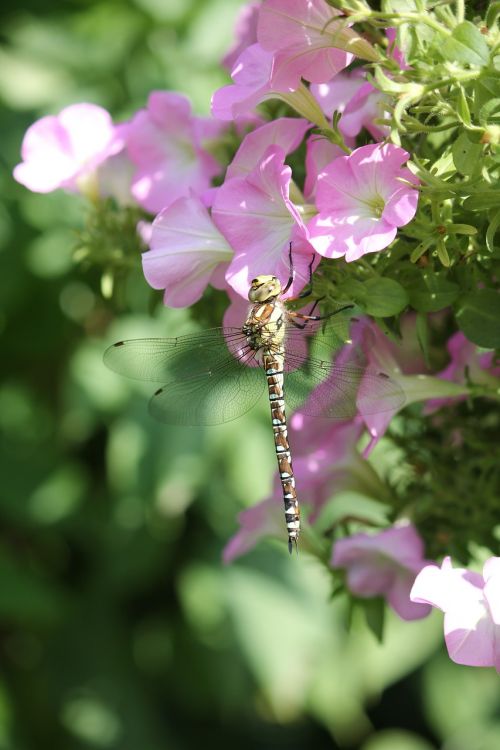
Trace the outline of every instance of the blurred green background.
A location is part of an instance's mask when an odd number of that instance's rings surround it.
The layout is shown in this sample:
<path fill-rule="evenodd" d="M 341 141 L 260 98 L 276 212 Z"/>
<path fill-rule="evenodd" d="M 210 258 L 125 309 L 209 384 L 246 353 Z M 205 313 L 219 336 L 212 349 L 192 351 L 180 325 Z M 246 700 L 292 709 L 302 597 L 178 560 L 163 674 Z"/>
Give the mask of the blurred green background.
<path fill-rule="evenodd" d="M 331 580 L 322 567 L 305 556 L 289 559 L 285 544 L 265 544 L 229 568 L 221 564 L 221 550 L 237 526 L 237 512 L 268 495 L 275 461 L 265 407 L 236 422 L 208 430 L 166 428 L 147 417 L 147 388 L 121 380 L 101 365 L 105 346 L 122 337 L 182 334 L 192 327 L 188 311 L 151 310 L 151 295 L 138 268 L 128 281 L 121 313 L 101 298 L 97 273 L 72 266 L 75 230 L 84 226 L 85 208 L 81 200 L 63 194 L 33 195 L 11 179 L 25 129 L 35 118 L 77 101 L 101 103 L 120 121 L 144 105 L 151 89 L 178 89 L 191 96 L 196 113 L 208 114 L 211 91 L 228 80 L 218 61 L 231 42 L 238 0 L 151 0 L 42 3 L 34 0 L 22 3 L 3 2 L 1 14 L 0 83 L 1 112 L 0 313 L 2 380 L 0 394 L 1 468 L 0 505 L 0 750 L 57 750 L 94 748 L 157 750 L 236 745 L 241 748 L 357 748 L 364 750 L 497 750 L 500 745 L 498 682 L 493 671 L 453 666 L 443 651 L 441 615 L 408 625 L 389 615 L 384 645 L 378 644 L 363 622 L 355 618 L 348 634 L 345 600 L 330 601 Z"/>

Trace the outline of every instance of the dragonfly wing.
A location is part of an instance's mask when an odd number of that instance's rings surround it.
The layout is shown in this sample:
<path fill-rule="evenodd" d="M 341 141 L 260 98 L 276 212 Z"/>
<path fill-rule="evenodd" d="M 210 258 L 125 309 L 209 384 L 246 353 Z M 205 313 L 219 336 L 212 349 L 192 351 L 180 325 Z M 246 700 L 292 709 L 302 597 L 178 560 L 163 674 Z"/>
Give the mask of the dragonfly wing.
<path fill-rule="evenodd" d="M 305 363 L 290 353 L 287 357 L 287 371 L 285 375 L 285 399 L 290 408 L 311 416 L 343 420 L 352 418 L 358 414 L 375 414 L 399 409 L 405 403 L 405 395 L 400 386 L 384 373 L 368 368 L 347 364 L 343 364 L 310 358 Z"/>
<path fill-rule="evenodd" d="M 221 362 L 217 366 L 183 379 L 168 383 L 157 391 L 151 399 L 149 409 L 153 416 L 163 422 L 171 424 L 191 426 L 197 425 L 204 426 L 213 425 L 231 421 L 241 416 L 253 407 L 264 391 L 265 379 L 260 367 L 251 367 L 245 364 L 246 356 L 238 360 L 234 355 L 228 355 L 225 361 Z"/>
<path fill-rule="evenodd" d="M 205 372 L 227 359 L 229 351 L 238 357 L 248 348 L 246 338 L 239 328 L 214 328 L 201 332 L 173 338 L 149 338 L 121 341 L 114 344 L 105 351 L 103 360 L 108 368 L 126 377 L 163 383 L 172 380 L 195 376 L 199 372 Z"/>
<path fill-rule="evenodd" d="M 338 313 L 320 321 L 302 321 L 289 318 L 286 324 L 286 342 L 292 350 L 299 349 L 303 341 L 314 348 L 319 347 L 318 354 L 311 352 L 315 356 L 323 357 L 323 353 L 335 351 L 341 348 L 349 339 L 350 325 L 356 320 L 352 315 L 352 309 L 340 308 Z"/>

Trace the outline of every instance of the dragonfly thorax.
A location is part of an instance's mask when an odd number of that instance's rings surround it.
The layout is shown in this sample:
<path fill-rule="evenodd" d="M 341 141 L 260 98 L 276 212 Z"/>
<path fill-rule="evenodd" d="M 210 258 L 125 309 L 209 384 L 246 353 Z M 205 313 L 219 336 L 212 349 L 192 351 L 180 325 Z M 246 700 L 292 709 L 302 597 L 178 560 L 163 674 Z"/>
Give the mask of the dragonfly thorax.
<path fill-rule="evenodd" d="M 282 290 L 281 283 L 277 277 L 270 275 L 260 275 L 252 280 L 250 290 L 249 288 L 248 297 L 251 302 L 265 302 L 276 298 L 281 294 Z"/>
<path fill-rule="evenodd" d="M 280 350 L 283 346 L 285 331 L 285 321 L 286 311 L 282 302 L 276 299 L 262 303 L 257 303 L 253 305 L 242 329 L 247 338 L 248 345 L 255 351 L 261 350 L 268 351 L 275 351 Z"/>

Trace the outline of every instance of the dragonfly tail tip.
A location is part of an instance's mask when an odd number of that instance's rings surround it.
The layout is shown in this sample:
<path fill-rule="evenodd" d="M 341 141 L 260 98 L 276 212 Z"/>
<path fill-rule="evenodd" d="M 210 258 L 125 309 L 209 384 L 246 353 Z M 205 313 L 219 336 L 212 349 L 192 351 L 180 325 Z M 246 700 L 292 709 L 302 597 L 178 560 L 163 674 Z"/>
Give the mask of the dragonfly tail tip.
<path fill-rule="evenodd" d="M 289 537 L 288 542 L 288 549 L 290 556 L 292 553 L 294 547 L 298 557 L 298 541 L 296 537 Z"/>

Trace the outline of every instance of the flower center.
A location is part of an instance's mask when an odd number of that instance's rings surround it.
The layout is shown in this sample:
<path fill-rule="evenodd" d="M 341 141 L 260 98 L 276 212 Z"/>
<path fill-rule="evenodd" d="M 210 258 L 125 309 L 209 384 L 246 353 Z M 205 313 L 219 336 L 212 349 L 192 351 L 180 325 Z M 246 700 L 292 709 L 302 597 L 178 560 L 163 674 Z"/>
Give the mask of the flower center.
<path fill-rule="evenodd" d="M 381 218 L 383 211 L 385 207 L 385 201 L 380 195 L 376 194 L 368 200 L 364 201 L 373 213 L 374 217 Z"/>

